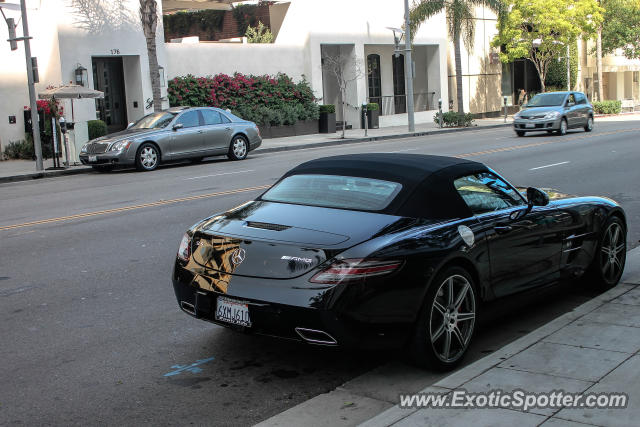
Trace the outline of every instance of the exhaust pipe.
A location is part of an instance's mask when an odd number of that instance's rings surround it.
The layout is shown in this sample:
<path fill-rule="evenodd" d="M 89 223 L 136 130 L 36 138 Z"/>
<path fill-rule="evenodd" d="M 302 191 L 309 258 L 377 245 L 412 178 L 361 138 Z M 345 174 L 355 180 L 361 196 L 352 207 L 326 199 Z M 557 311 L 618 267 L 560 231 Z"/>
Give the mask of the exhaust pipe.
<path fill-rule="evenodd" d="M 195 317 L 196 315 L 195 306 L 192 304 L 185 301 L 181 301 L 180 305 L 183 311 Z"/>
<path fill-rule="evenodd" d="M 298 335 L 304 340 L 309 343 L 319 345 L 326 345 L 330 346 L 337 345 L 337 340 L 335 339 L 329 334 L 323 331 L 311 329 L 296 327 L 295 330 Z"/>

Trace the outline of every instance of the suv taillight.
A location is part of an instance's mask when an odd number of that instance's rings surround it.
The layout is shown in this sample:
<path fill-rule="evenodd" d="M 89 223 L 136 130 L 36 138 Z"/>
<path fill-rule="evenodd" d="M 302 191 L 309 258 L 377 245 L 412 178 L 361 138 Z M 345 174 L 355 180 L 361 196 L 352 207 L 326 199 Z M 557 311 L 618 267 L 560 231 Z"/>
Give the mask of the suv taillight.
<path fill-rule="evenodd" d="M 336 261 L 313 276 L 310 280 L 312 283 L 329 284 L 334 284 L 351 281 L 362 280 L 371 277 L 376 277 L 389 274 L 397 270 L 401 266 L 402 261 L 393 260 L 391 261 L 387 260 L 345 259 Z"/>

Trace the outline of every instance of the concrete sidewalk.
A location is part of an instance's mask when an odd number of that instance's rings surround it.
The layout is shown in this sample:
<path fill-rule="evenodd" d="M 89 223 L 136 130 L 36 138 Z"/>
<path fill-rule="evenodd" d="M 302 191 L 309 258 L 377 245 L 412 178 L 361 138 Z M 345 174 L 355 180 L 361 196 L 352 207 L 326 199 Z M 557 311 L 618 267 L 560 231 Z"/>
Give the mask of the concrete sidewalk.
<path fill-rule="evenodd" d="M 341 131 L 334 134 L 322 134 L 264 139 L 262 146 L 253 153 L 264 153 L 293 150 L 365 142 L 388 139 L 424 136 L 436 133 L 444 133 L 476 130 L 482 128 L 490 128 L 510 126 L 513 118 L 509 117 L 506 125 L 503 118 L 481 119 L 474 121 L 475 126 L 467 128 L 452 128 L 440 129 L 433 123 L 416 124 L 415 132 L 409 133 L 406 126 L 389 127 L 369 130 L 366 138 L 363 129 L 346 130 L 345 140 L 341 138 Z M 72 166 L 64 170 L 37 172 L 34 161 L 20 160 L 0 161 L 0 183 L 5 182 L 19 181 L 73 174 L 93 172 L 92 167 L 81 165 Z M 52 166 L 52 159 L 44 161 L 45 168 Z"/>
<path fill-rule="evenodd" d="M 640 247 L 629 252 L 624 275 L 619 285 L 485 357 L 435 382 L 438 374 L 404 369 L 402 373 L 385 370 L 368 373 L 327 394 L 318 396 L 262 422 L 259 426 L 280 426 L 291 425 L 312 426 L 335 425 L 347 426 L 360 424 L 369 427 L 397 425 L 402 426 L 506 426 L 569 425 L 626 426 L 637 425 L 640 414 Z M 464 389 L 469 392 L 510 391 L 518 389 L 536 393 L 563 390 L 567 392 L 623 392 L 629 396 L 628 408 L 623 409 L 535 409 L 525 412 L 512 409 L 404 409 L 388 402 L 398 402 L 399 392 L 450 393 L 458 389 Z M 416 387 L 421 382 L 426 386 Z"/>

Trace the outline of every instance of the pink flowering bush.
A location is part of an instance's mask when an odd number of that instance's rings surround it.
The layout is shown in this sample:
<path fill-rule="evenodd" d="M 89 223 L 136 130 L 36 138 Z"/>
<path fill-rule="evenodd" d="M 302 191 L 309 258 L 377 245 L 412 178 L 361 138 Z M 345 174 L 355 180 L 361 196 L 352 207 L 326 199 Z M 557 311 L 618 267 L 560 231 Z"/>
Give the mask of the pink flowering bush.
<path fill-rule="evenodd" d="M 232 76 L 221 74 L 205 77 L 197 77 L 190 75 L 175 78 L 169 81 L 168 95 L 171 106 L 211 106 L 230 110 L 235 114 L 245 119 L 253 121 L 261 125 L 270 125 L 293 124 L 298 120 L 318 119 L 318 106 L 315 101 L 311 88 L 306 80 L 296 83 L 285 74 L 256 76 L 237 73 Z"/>

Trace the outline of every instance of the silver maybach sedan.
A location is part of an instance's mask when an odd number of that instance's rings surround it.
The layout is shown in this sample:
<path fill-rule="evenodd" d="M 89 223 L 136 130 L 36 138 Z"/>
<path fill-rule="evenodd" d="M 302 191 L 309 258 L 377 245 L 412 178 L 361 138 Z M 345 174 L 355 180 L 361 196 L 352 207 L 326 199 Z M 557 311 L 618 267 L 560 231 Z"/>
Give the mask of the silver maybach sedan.
<path fill-rule="evenodd" d="M 99 170 L 111 169 L 118 166 L 134 166 L 143 171 L 152 171 L 162 162 L 185 159 L 200 160 L 205 157 L 226 154 L 231 160 L 243 160 L 249 152 L 259 147 L 262 141 L 259 130 L 255 123 L 247 121 L 221 109 L 205 107 L 200 108 L 176 107 L 163 111 L 150 114 L 142 118 L 125 130 L 95 139 L 84 145 L 79 156 L 82 163 L 89 165 Z"/>

